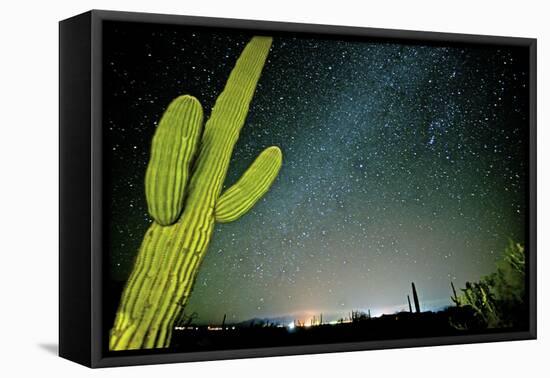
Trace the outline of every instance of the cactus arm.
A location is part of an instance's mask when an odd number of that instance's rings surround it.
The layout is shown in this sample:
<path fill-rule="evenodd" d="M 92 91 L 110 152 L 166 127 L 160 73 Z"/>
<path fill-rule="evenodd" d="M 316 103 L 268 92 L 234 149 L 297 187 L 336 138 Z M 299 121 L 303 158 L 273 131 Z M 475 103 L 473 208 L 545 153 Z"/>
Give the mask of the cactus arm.
<path fill-rule="evenodd" d="M 177 98 L 171 102 L 164 114 L 155 133 L 152 144 L 150 161 L 147 168 L 145 182 L 146 195 L 149 213 L 157 223 L 164 226 L 174 223 L 177 219 L 183 208 L 186 186 L 189 179 L 191 166 L 198 144 L 201 133 L 203 114 L 202 108 L 198 100 L 191 96 L 186 95 Z"/>
<path fill-rule="evenodd" d="M 237 183 L 232 186 L 221 195 L 216 205 L 215 212 L 216 221 L 222 223 L 234 221 L 239 218 L 251 209 L 254 205 L 269 189 L 277 176 L 282 164 L 282 152 L 278 147 L 272 146 L 263 151 L 250 166 Z"/>

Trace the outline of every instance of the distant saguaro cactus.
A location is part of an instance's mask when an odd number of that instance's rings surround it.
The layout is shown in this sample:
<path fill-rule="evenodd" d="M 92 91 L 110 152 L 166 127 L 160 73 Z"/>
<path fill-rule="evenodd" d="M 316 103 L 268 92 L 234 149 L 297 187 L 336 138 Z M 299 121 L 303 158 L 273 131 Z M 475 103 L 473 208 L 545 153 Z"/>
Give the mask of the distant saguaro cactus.
<path fill-rule="evenodd" d="M 169 105 L 160 122 L 153 139 L 149 164 L 146 172 L 145 187 L 149 213 L 154 220 L 145 235 L 132 271 L 124 290 L 110 335 L 109 348 L 113 350 L 169 347 L 174 322 L 188 301 L 200 264 L 204 257 L 216 222 L 231 222 L 245 214 L 269 189 L 276 177 L 282 164 L 282 153 L 278 147 L 269 147 L 260 154 L 236 184 L 221 193 L 233 149 L 243 125 L 272 41 L 271 37 L 254 37 L 244 49 L 229 77 L 224 90 L 217 99 L 210 117 L 202 130 L 203 110 L 198 100 L 190 96 L 180 96 Z"/>
<path fill-rule="evenodd" d="M 451 280 L 451 286 L 453 295 L 452 295 L 451 299 L 454 304 L 458 307 L 461 305 L 460 300 L 458 296 L 453 282 Z"/>
<path fill-rule="evenodd" d="M 418 297 L 416 289 L 414 282 L 413 281 L 412 286 L 413 298 L 415 307 L 415 311 L 416 313 L 420 313 L 420 306 Z"/>
<path fill-rule="evenodd" d="M 408 302 L 409 312 L 411 313 L 413 312 L 411 303 L 410 298 L 410 297 L 407 293 L 407 298 Z"/>

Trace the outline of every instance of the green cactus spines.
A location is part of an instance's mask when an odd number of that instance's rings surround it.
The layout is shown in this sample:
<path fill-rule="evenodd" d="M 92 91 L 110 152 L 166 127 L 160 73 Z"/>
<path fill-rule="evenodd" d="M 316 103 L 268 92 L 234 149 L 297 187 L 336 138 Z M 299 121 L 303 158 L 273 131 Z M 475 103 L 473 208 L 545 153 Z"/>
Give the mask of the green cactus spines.
<path fill-rule="evenodd" d="M 280 148 L 270 147 L 263 151 L 239 181 L 220 196 L 233 149 L 245 120 L 258 81 L 271 45 L 271 37 L 253 37 L 244 49 L 229 77 L 224 89 L 218 98 L 201 136 L 202 110 L 197 100 L 189 96 L 180 97 L 170 104 L 157 128 L 152 145 L 151 157 L 146 176 L 146 195 L 150 213 L 154 220 L 146 233 L 141 245 L 132 271 L 124 290 L 110 335 L 109 346 L 110 350 L 121 350 L 169 347 L 174 322 L 188 301 L 200 264 L 203 259 L 213 232 L 215 221 L 226 222 L 239 218 L 253 206 L 269 188 L 278 174 L 282 161 Z"/>
<path fill-rule="evenodd" d="M 217 202 L 215 210 L 215 218 L 217 222 L 224 223 L 236 220 L 249 211 L 260 198 L 268 191 L 279 172 L 282 162 L 282 152 L 278 147 L 272 146 L 263 151 L 243 175 L 239 181 L 224 192 Z"/>
<path fill-rule="evenodd" d="M 169 105 L 160 122 L 155 133 L 152 144 L 150 161 L 147 168 L 145 180 L 146 195 L 149 213 L 158 224 L 167 225 L 174 223 L 183 208 L 184 195 L 189 176 L 192 161 L 196 151 L 202 129 L 203 113 L 202 108 L 198 100 L 191 96 L 185 95 L 177 98 Z"/>

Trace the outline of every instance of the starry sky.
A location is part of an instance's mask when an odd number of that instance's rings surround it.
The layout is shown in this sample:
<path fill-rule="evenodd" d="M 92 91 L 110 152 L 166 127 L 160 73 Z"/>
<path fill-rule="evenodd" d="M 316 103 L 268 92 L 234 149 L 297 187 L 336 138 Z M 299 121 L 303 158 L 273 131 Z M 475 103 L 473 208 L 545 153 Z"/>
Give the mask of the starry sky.
<path fill-rule="evenodd" d="M 246 216 L 230 224 L 217 225 L 186 311 L 199 313 L 199 323 L 220 323 L 223 315 L 235 322 L 257 317 L 289 316 L 304 320 L 321 312 L 326 320 L 336 319 L 354 310 L 370 310 L 374 315 L 406 309 L 411 281 L 415 281 L 423 309 L 438 309 L 450 303 L 450 280 L 459 287 L 492 271 L 509 238 L 524 243 L 526 226 L 528 101 L 528 50 L 501 46 L 417 44 L 386 40 L 359 40 L 296 34 L 276 34 L 244 127 L 232 158 L 225 187 L 235 182 L 263 148 L 276 144 L 284 153 L 283 166 L 271 190 Z M 125 282 L 145 231 L 151 222 L 145 202 L 144 179 L 152 135 L 167 104 L 178 95 L 191 94 L 199 99 L 208 115 L 236 60 L 253 32 L 152 24 L 106 23 L 104 27 L 104 112 L 106 177 L 110 222 L 107 226 L 109 280 Z"/>

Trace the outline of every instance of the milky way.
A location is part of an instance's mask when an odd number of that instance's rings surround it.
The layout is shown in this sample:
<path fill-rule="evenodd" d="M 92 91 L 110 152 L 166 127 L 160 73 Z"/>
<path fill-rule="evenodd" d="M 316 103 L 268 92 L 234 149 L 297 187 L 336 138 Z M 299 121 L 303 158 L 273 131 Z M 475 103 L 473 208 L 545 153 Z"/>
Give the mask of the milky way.
<path fill-rule="evenodd" d="M 216 226 L 209 250 L 200 270 L 187 311 L 197 311 L 200 322 L 220 322 L 225 313 L 230 321 L 285 315 L 303 317 L 322 312 L 328 321 L 358 309 L 370 309 L 375 314 L 405 309 L 411 281 L 415 282 L 424 309 L 437 309 L 450 303 L 450 280 L 459 287 L 490 272 L 510 238 L 525 242 L 526 206 L 528 103 L 527 50 L 502 47 L 406 44 L 388 41 L 325 40 L 303 35 L 276 35 L 246 122 L 234 152 L 225 185 L 234 183 L 259 153 L 268 146 L 278 145 L 284 153 L 283 167 L 272 189 L 246 216 L 233 223 Z M 125 281 L 150 220 L 145 202 L 144 178 L 152 135 L 166 105 L 179 94 L 196 95 L 208 115 L 240 52 L 253 33 L 187 28 L 165 25 L 106 23 L 104 34 L 104 120 L 110 203 L 108 267 L 112 281 Z"/>

